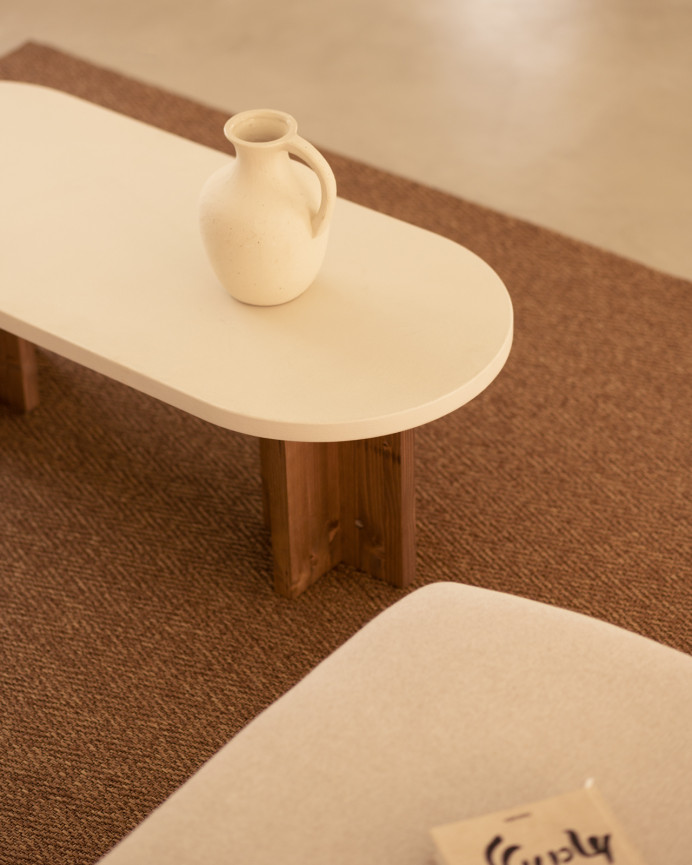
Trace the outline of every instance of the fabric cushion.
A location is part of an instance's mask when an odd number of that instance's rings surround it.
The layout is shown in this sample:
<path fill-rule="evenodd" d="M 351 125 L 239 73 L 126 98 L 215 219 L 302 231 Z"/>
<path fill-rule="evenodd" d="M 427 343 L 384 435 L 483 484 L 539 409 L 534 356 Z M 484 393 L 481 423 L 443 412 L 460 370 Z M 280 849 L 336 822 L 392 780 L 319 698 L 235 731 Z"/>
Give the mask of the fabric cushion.
<path fill-rule="evenodd" d="M 242 863 L 249 865 L 328 863 L 335 865 L 422 865 L 433 856 L 430 827 L 574 790 L 592 777 L 647 862 L 688 865 L 692 836 L 689 806 L 692 796 L 692 658 L 637 635 L 581 615 L 520 598 L 460 584 L 436 583 L 415 591 L 379 615 L 235 737 L 135 831 L 101 861 L 106 865 L 173 865 Z"/>

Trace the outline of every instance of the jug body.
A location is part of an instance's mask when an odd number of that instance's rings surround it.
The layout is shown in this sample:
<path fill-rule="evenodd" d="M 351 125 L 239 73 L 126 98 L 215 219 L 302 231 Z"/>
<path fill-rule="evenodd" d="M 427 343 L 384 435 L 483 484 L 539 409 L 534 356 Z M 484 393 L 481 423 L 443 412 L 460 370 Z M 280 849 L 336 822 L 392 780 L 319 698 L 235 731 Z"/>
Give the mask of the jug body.
<path fill-rule="evenodd" d="M 290 301 L 306 290 L 315 279 L 325 257 L 332 214 L 336 196 L 336 184 L 329 165 L 314 147 L 297 135 L 297 124 L 291 116 L 282 112 L 261 109 L 242 113 L 230 118 L 224 129 L 226 136 L 234 145 L 237 156 L 210 177 L 201 191 L 199 207 L 200 228 L 205 248 L 212 267 L 222 285 L 237 300 L 254 305 L 276 305 Z M 289 154 L 297 155 L 306 165 L 290 159 Z"/>

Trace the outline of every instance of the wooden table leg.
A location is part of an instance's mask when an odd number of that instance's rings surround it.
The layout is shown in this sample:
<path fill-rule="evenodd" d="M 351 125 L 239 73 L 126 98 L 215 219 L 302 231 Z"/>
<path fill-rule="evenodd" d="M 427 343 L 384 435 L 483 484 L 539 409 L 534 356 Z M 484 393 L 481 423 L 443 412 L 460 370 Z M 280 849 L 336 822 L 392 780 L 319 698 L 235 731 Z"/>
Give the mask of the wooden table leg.
<path fill-rule="evenodd" d="M 283 596 L 294 598 L 342 560 L 399 587 L 407 586 L 415 575 L 414 435 L 412 431 L 354 442 L 312 443 L 260 440 L 265 516 L 271 531 L 275 590 Z"/>
<path fill-rule="evenodd" d="M 338 451 L 335 445 L 278 441 L 261 439 L 262 475 L 266 518 L 271 532 L 275 591 L 293 599 L 341 560 L 341 544 L 339 518 L 339 488 Z"/>
<path fill-rule="evenodd" d="M 37 365 L 35 349 L 32 343 L 0 329 L 0 401 L 7 403 L 16 410 L 27 412 L 34 408 L 39 402 Z"/>
<path fill-rule="evenodd" d="M 414 471 L 414 430 L 409 430 L 402 433 L 371 439 L 340 443 L 341 496 L 343 543 L 342 560 L 398 587 L 406 587 L 415 577 L 415 494 Z"/>

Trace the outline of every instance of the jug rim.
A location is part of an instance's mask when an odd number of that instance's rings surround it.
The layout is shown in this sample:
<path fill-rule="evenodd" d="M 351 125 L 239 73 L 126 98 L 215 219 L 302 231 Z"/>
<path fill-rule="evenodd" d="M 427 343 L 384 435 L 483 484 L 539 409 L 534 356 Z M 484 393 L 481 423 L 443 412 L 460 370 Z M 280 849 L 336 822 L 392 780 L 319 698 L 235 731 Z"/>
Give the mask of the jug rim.
<path fill-rule="evenodd" d="M 226 123 L 224 127 L 224 133 L 227 139 L 235 145 L 258 147 L 271 147 L 293 138 L 297 133 L 297 122 L 293 116 L 285 112 L 274 109 L 252 109 L 234 114 Z"/>

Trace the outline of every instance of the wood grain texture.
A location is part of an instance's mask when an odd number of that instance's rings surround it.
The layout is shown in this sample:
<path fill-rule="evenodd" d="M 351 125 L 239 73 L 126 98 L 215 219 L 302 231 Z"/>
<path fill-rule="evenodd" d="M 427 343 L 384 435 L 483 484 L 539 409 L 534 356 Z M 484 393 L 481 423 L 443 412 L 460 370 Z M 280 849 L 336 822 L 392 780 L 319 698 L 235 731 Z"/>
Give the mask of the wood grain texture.
<path fill-rule="evenodd" d="M 0 329 L 0 399 L 18 411 L 27 412 L 36 407 L 39 401 L 38 376 L 35 349 L 32 343 Z"/>
<path fill-rule="evenodd" d="M 341 560 L 339 490 L 338 445 L 331 443 L 289 442 L 261 439 L 262 482 L 265 507 L 265 518 L 271 530 L 275 590 L 284 597 L 295 598 Z"/>
<path fill-rule="evenodd" d="M 415 570 L 415 500 L 414 477 L 414 431 L 410 430 L 402 433 L 341 444 L 342 505 L 344 560 L 369 573 L 398 587 L 406 587 L 413 578 Z"/>
<path fill-rule="evenodd" d="M 408 432 L 354 442 L 324 443 L 287 442 L 262 439 L 260 443 L 265 520 L 271 531 L 275 590 L 283 596 L 295 598 L 342 560 L 400 588 L 412 582 L 415 571 L 414 433 Z"/>

